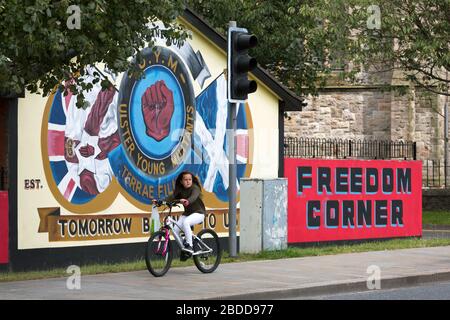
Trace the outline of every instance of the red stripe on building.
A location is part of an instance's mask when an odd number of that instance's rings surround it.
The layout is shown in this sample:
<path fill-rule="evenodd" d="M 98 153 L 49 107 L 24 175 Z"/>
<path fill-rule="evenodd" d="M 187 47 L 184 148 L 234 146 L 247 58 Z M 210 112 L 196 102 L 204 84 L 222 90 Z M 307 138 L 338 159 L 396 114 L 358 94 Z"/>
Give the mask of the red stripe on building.
<path fill-rule="evenodd" d="M 70 200 L 69 198 L 75 186 L 75 181 L 72 179 L 71 179 L 68 184 L 67 188 L 64 194 L 64 198 L 68 200 Z"/>
<path fill-rule="evenodd" d="M 9 262 L 9 248 L 8 250 L 9 242 L 9 224 L 8 213 L 9 215 L 8 206 L 8 192 L 0 191 L 0 264 L 5 264 Z"/>
<path fill-rule="evenodd" d="M 64 132 L 62 131 L 49 130 L 48 133 L 48 155 L 51 156 L 64 156 L 64 138 L 65 140 Z"/>

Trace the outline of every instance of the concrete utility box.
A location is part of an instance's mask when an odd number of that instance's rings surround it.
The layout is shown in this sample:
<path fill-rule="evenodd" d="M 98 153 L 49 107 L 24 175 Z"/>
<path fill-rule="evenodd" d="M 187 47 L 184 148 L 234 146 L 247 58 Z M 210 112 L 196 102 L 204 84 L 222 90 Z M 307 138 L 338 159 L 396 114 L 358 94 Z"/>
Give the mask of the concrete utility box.
<path fill-rule="evenodd" d="M 245 253 L 256 253 L 265 250 L 279 250 L 287 248 L 287 179 L 283 178 L 275 179 L 240 179 L 240 238 L 239 242 L 240 252 Z"/>

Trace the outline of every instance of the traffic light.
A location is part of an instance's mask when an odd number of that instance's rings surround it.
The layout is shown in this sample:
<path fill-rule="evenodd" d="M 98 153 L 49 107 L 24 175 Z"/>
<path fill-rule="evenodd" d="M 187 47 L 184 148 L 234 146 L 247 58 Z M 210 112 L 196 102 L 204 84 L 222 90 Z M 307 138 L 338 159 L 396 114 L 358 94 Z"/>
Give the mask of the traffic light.
<path fill-rule="evenodd" d="M 252 80 L 248 80 L 248 72 L 256 68 L 257 62 L 255 58 L 248 55 L 248 50 L 256 46 L 257 44 L 257 36 L 248 33 L 247 29 L 244 28 L 230 27 L 228 31 L 228 54 L 227 58 L 228 62 L 228 75 L 227 79 L 228 91 L 228 101 L 234 103 L 244 102 L 247 98 L 249 93 L 255 92 L 257 88 L 257 83 Z"/>

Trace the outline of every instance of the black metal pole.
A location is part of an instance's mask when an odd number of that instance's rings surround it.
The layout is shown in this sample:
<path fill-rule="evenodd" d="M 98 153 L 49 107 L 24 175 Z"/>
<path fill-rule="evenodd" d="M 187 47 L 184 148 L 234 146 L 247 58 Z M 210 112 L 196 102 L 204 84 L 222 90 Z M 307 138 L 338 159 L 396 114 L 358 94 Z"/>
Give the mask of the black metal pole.
<path fill-rule="evenodd" d="M 230 257 L 237 257 L 236 216 L 236 211 L 237 201 L 236 197 L 237 191 L 237 187 L 236 183 L 237 179 L 236 154 L 236 138 L 237 121 L 236 114 L 237 104 L 233 102 L 229 102 L 228 115 L 229 124 L 228 125 L 228 141 L 229 147 L 228 151 L 229 155 L 229 184 L 228 188 L 229 206 L 229 210 L 228 214 L 229 218 L 229 253 Z M 229 27 L 232 28 L 237 26 L 236 21 L 229 21 Z M 227 70 L 227 76 L 230 77 L 231 70 Z M 231 94 L 229 91 L 228 95 L 230 98 Z M 229 65 L 228 68 L 232 68 Z"/>
<path fill-rule="evenodd" d="M 229 140 L 229 188 L 228 186 L 229 194 L 229 253 L 231 257 L 237 257 L 237 247 L 236 224 L 237 215 L 236 214 L 236 207 L 237 202 L 236 198 L 237 188 L 236 182 L 237 178 L 236 157 L 236 145 L 235 136 L 237 125 L 236 111 L 237 107 L 237 103 L 229 103 L 229 114 L 228 118 L 230 122 L 229 125 L 229 132 L 228 136 Z"/>

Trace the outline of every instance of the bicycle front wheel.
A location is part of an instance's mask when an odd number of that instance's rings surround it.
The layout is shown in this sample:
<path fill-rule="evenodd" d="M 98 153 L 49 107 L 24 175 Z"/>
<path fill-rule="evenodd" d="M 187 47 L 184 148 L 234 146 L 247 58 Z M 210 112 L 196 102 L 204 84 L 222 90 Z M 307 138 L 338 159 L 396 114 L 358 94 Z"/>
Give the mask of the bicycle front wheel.
<path fill-rule="evenodd" d="M 145 257 L 147 268 L 151 274 L 156 277 L 160 277 L 164 275 L 169 269 L 172 261 L 173 255 L 172 249 L 169 236 L 166 236 L 166 233 L 162 231 L 157 231 L 152 235 L 148 241 L 145 252 Z"/>
<path fill-rule="evenodd" d="M 199 232 L 197 236 L 201 241 L 194 239 L 194 248 L 196 253 L 193 257 L 195 265 L 201 272 L 206 273 L 210 273 L 214 271 L 218 266 L 220 262 L 222 254 L 219 239 L 217 235 L 213 230 L 208 229 L 204 229 Z"/>

